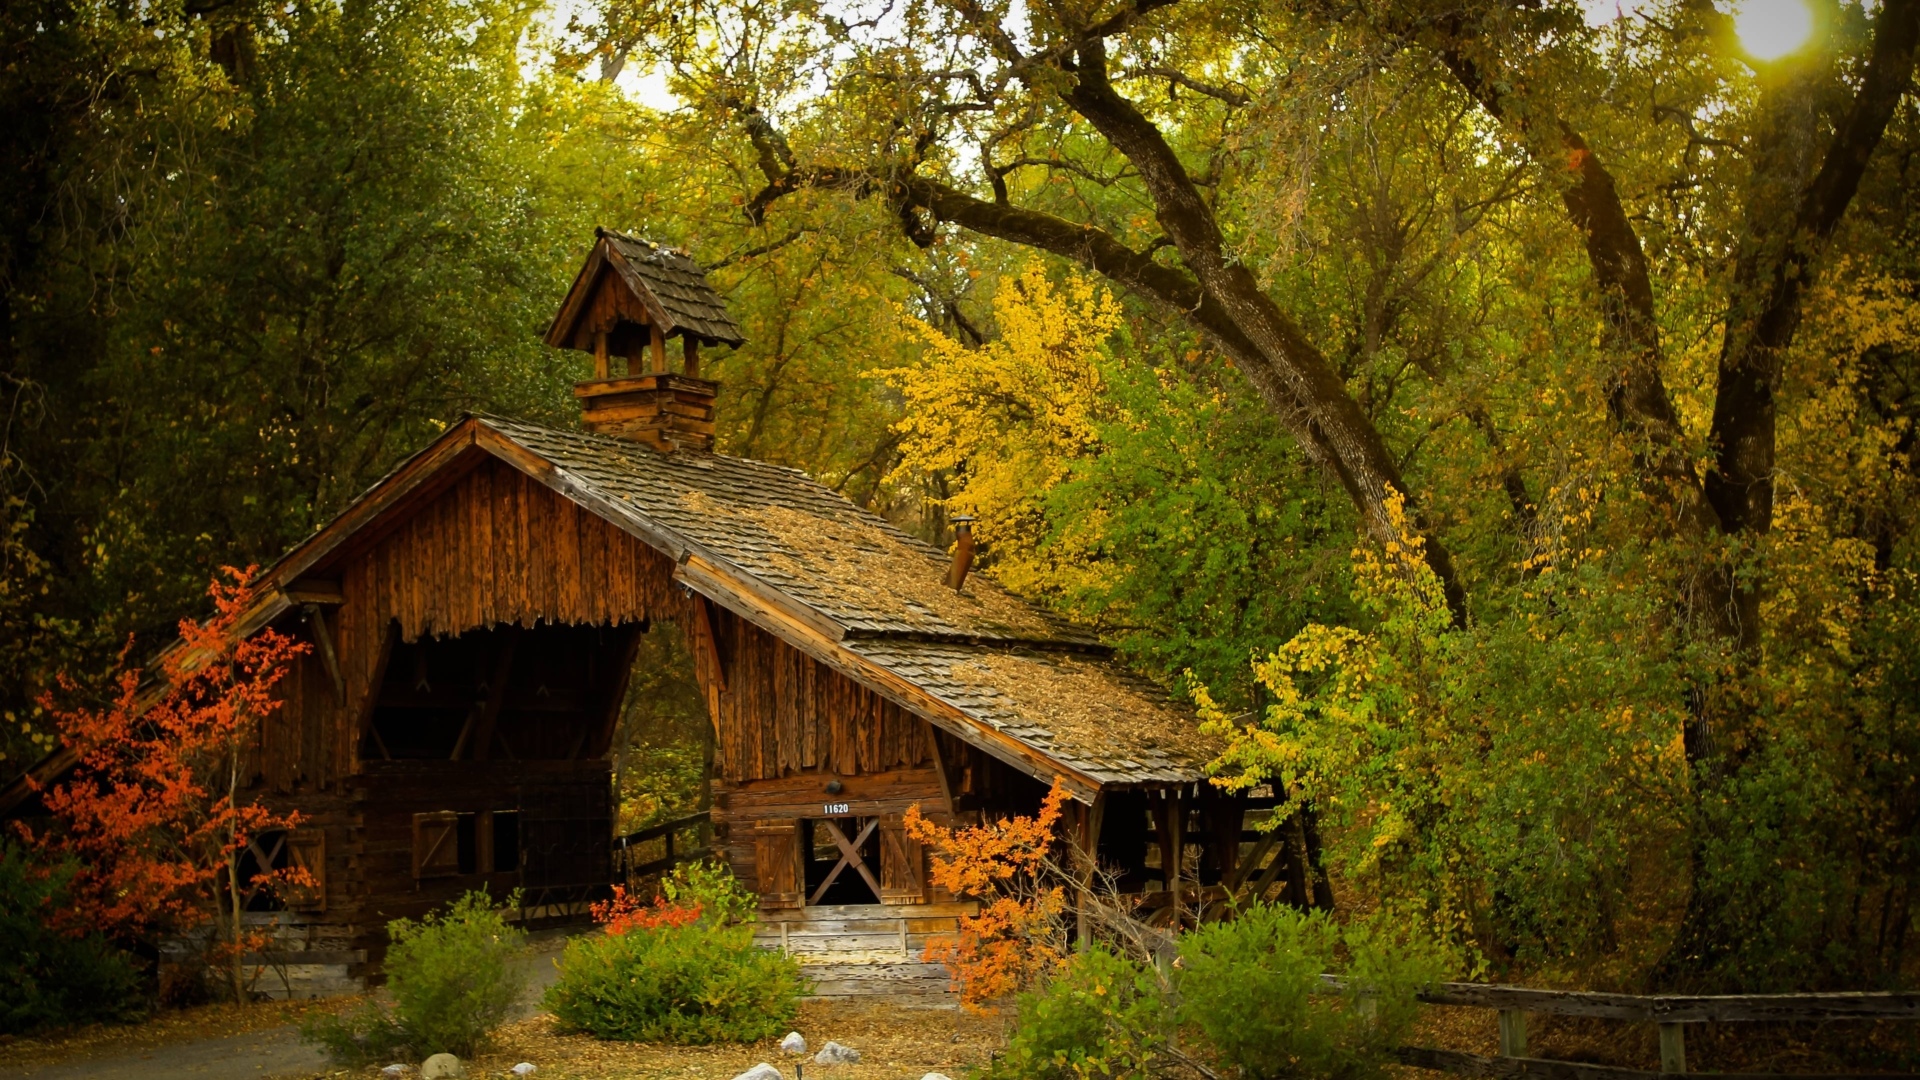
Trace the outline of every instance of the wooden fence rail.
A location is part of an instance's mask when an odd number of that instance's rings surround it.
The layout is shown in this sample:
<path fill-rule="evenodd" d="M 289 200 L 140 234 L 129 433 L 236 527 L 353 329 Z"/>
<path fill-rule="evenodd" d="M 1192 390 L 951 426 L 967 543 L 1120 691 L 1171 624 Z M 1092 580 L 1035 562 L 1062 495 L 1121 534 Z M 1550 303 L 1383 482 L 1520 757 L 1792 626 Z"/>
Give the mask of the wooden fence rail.
<path fill-rule="evenodd" d="M 617 869 L 621 870 L 628 881 L 668 870 L 681 863 L 696 860 L 711 853 L 706 830 L 711 821 L 709 812 L 703 811 L 676 820 L 657 824 L 619 838 L 615 843 Z M 633 864 L 629 848 L 657 839 L 664 838 L 665 852 L 663 857 L 640 864 Z M 701 828 L 696 845 L 676 852 L 675 835 L 689 828 Z"/>
<path fill-rule="evenodd" d="M 1763 995 L 1638 995 L 1546 990 L 1491 984 L 1441 983 L 1419 996 L 1422 1001 L 1437 1005 L 1498 1009 L 1500 1056 L 1494 1057 L 1426 1047 L 1404 1047 L 1399 1052 L 1400 1061 L 1409 1065 L 1477 1077 L 1534 1077 L 1543 1080 L 1631 1080 L 1687 1074 L 1685 1036 L 1687 1024 L 1856 1020 L 1920 1020 L 1920 993 L 1867 992 Z M 1656 1072 L 1530 1057 L 1528 1052 L 1527 1017 L 1535 1013 L 1658 1024 L 1661 1068 Z M 1714 1073 L 1715 1080 L 1776 1080 L 1793 1076 L 1840 1080 L 1871 1076 L 1881 1080 L 1920 1074 L 1841 1074 Z M 1346 990 L 1346 983 L 1336 976 L 1323 976 L 1331 988 Z"/>

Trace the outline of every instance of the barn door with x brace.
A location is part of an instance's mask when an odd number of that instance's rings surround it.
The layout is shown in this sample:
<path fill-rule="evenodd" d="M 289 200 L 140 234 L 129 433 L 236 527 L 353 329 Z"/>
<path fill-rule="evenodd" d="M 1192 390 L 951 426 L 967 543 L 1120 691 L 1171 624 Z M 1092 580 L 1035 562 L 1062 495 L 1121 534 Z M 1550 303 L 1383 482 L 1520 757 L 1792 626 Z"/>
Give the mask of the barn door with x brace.
<path fill-rule="evenodd" d="M 815 822 L 816 828 L 830 839 L 838 850 L 840 857 L 808 899 L 808 906 L 817 905 L 845 870 L 852 867 L 869 886 L 875 899 L 882 896 L 881 883 L 863 856 L 861 849 L 873 835 L 880 825 L 880 818 L 859 819 L 855 818 L 822 818 Z M 851 840 L 842 826 L 843 822 L 858 826 L 858 833 Z"/>

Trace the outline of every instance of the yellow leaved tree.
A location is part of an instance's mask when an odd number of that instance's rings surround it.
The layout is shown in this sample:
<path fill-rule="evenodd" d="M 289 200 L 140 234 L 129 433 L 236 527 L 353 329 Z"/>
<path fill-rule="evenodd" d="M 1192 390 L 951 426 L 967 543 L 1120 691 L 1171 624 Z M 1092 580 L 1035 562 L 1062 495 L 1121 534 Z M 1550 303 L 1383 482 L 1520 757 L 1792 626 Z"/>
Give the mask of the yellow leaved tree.
<path fill-rule="evenodd" d="M 1001 584 L 1029 596 L 1075 588 L 1099 571 L 1087 559 L 1099 522 L 1081 521 L 1070 537 L 1049 539 L 1045 507 L 1048 494 L 1069 476 L 1073 462 L 1096 451 L 1101 423 L 1115 418 L 1103 398 L 1100 366 L 1123 319 L 1117 302 L 1085 277 L 1070 274 L 1056 283 L 1037 259 L 1000 287 L 993 302 L 999 337 L 973 348 L 916 319 L 909 326 L 927 346 L 920 364 L 870 371 L 904 395 L 904 417 L 894 428 L 903 438 L 894 478 L 944 477 L 948 486 L 944 505 L 950 513 L 975 517 L 975 531 Z"/>

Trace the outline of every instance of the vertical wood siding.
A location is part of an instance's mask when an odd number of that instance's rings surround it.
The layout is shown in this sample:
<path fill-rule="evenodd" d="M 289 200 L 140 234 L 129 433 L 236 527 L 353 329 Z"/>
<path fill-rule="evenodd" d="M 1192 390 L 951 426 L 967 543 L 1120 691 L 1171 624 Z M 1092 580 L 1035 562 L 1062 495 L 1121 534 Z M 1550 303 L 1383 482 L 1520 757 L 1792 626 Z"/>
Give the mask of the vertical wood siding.
<path fill-rule="evenodd" d="M 716 773 L 725 780 L 748 781 L 813 770 L 858 774 L 921 766 L 930 761 L 924 722 L 726 610 L 713 607 L 708 638 L 691 598 L 673 584 L 671 559 L 503 462 L 489 458 L 382 536 L 323 573 L 339 576 L 344 603 L 328 617 L 348 693 L 342 705 L 317 654 L 304 658 L 283 684 L 284 708 L 262 726 L 260 774 L 274 791 L 330 787 L 358 770 L 358 749 L 378 681 L 389 626 L 403 642 L 509 623 L 530 628 L 542 622 L 601 626 L 668 618 L 686 628 L 716 733 Z M 306 638 L 310 633 L 296 621 L 289 629 Z"/>
<path fill-rule="evenodd" d="M 918 766 L 929 761 L 925 722 L 739 617 L 717 611 L 713 626 L 726 674 L 722 681 L 703 675 L 711 715 L 717 719 L 716 769 L 723 780 L 740 781 L 776 778 L 796 772 L 818 770 L 846 775 L 873 773 Z M 703 665 L 716 662 L 710 647 L 700 650 Z"/>

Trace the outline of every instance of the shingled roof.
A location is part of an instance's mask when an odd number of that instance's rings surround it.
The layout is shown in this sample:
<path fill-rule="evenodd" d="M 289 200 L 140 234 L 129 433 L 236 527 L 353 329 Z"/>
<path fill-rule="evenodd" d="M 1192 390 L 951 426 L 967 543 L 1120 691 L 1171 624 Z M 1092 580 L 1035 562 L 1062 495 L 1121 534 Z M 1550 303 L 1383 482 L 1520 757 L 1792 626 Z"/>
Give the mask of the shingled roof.
<path fill-rule="evenodd" d="M 589 307 L 592 292 L 604 273 L 611 273 L 623 282 L 665 336 L 688 336 L 710 344 L 725 343 L 736 347 L 744 342 L 744 335 L 727 311 L 723 300 L 707 282 L 703 269 L 683 252 L 625 233 L 603 227 L 596 230 L 596 242 L 545 338 L 556 347 L 582 347 L 575 340 L 575 326 Z"/>
<path fill-rule="evenodd" d="M 551 429 L 504 419 L 480 416 L 480 423 L 550 463 L 577 499 L 603 513 L 618 516 L 671 545 L 670 553 L 685 564 L 691 554 L 776 593 L 851 655 L 935 697 L 983 728 L 1010 738 L 1101 785 L 1192 783 L 1220 747 L 1199 733 L 1192 712 L 1173 704 L 1159 688 L 1124 670 L 1092 634 L 1008 593 L 988 577 L 973 574 L 962 594 L 944 586 L 944 555 L 794 469 L 718 454 L 668 454 L 619 438 Z"/>
<path fill-rule="evenodd" d="M 1105 651 L 1093 635 L 1009 594 L 987 577 L 973 576 L 962 594 L 945 587 L 945 555 L 791 468 L 721 454 L 665 454 L 623 438 L 552 429 L 495 417 L 480 417 L 478 421 L 540 456 L 612 509 L 735 567 L 800 604 L 839 637 L 908 636 L 928 640 L 1040 645 Z"/>
<path fill-rule="evenodd" d="M 1154 685 L 1128 672 L 1092 634 L 1012 595 L 979 573 L 958 594 L 944 585 L 944 555 L 794 469 L 715 453 L 663 453 L 622 438 L 555 429 L 489 416 L 471 416 L 375 486 L 331 525 L 266 572 L 266 581 L 291 581 L 326 558 L 326 548 L 377 519 L 406 476 L 418 483 L 454 456 L 478 448 L 501 458 L 674 559 L 676 580 L 947 731 L 1044 780 L 1062 777 L 1078 799 L 1110 786 L 1188 784 L 1199 780 L 1220 746 L 1199 732 L 1196 717 Z"/>

